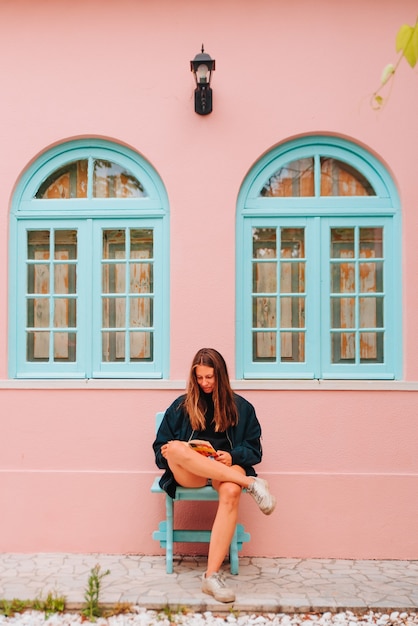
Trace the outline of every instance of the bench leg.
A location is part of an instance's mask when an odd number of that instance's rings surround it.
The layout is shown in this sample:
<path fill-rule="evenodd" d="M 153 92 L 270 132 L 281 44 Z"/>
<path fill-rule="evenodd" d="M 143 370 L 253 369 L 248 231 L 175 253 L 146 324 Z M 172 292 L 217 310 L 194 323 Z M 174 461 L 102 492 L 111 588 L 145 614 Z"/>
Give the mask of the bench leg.
<path fill-rule="evenodd" d="M 166 571 L 169 575 L 173 573 L 173 556 L 174 546 L 173 548 L 174 540 L 174 512 L 173 501 L 170 496 L 166 495 Z"/>
<path fill-rule="evenodd" d="M 237 575 L 239 572 L 238 544 L 238 530 L 236 525 L 232 540 L 230 546 L 230 569 L 232 575 Z"/>

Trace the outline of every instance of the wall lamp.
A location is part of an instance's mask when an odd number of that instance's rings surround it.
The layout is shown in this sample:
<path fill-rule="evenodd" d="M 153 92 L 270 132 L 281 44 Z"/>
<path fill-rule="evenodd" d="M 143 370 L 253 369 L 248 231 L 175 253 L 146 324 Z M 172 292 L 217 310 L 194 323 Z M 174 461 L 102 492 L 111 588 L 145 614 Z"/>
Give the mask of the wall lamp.
<path fill-rule="evenodd" d="M 210 86 L 211 76 L 212 71 L 215 70 L 215 61 L 208 54 L 204 52 L 204 47 L 202 43 L 201 52 L 196 55 L 194 59 L 190 62 L 191 70 L 194 75 L 196 84 L 195 95 L 195 112 L 201 115 L 206 115 L 212 112 L 212 90 Z"/>

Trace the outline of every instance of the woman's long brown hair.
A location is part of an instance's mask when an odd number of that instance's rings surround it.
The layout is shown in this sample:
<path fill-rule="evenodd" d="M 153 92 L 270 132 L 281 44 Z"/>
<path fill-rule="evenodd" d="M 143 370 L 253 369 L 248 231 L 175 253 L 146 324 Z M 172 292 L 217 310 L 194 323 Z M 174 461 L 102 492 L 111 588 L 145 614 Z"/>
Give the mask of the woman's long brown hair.
<path fill-rule="evenodd" d="M 205 419 L 206 407 L 204 401 L 201 397 L 200 388 L 196 376 L 196 367 L 201 365 L 213 368 L 215 379 L 215 386 L 212 394 L 214 405 L 214 416 L 215 430 L 219 432 L 223 432 L 230 426 L 236 425 L 238 421 L 238 415 L 229 378 L 226 362 L 220 353 L 214 349 L 208 348 L 203 348 L 196 353 L 191 366 L 184 405 L 189 417 L 191 425 L 194 430 L 204 430 L 206 426 Z"/>

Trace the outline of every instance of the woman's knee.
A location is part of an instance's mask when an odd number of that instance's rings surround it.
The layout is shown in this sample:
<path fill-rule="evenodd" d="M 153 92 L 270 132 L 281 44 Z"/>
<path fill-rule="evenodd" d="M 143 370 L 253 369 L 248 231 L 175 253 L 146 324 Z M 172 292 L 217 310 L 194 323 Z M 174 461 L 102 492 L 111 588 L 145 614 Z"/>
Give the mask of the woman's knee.
<path fill-rule="evenodd" d="M 172 461 L 178 462 L 178 461 L 186 456 L 190 448 L 182 441 L 177 440 L 173 440 L 168 443 L 166 457 L 169 463 Z"/>
<path fill-rule="evenodd" d="M 222 482 L 219 486 L 218 492 L 219 494 L 219 498 L 220 502 L 226 502 L 231 503 L 238 504 L 242 491 L 242 487 L 236 483 L 228 482 Z"/>

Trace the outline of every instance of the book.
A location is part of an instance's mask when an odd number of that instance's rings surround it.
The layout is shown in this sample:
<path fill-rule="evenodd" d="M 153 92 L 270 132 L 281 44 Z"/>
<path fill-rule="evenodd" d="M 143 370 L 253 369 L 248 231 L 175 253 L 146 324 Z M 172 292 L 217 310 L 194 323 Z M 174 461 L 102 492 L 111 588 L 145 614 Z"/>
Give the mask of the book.
<path fill-rule="evenodd" d="M 212 457 L 216 458 L 217 454 L 216 450 L 213 447 L 208 441 L 200 440 L 192 440 L 188 442 L 188 445 L 200 454 L 207 457 Z"/>

